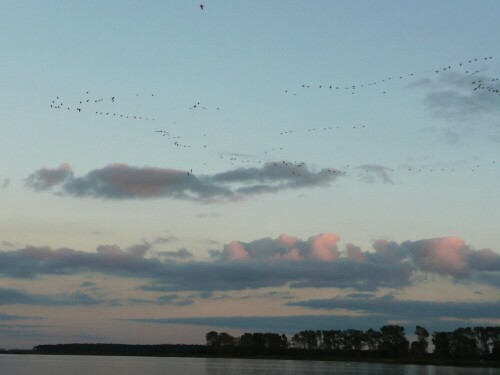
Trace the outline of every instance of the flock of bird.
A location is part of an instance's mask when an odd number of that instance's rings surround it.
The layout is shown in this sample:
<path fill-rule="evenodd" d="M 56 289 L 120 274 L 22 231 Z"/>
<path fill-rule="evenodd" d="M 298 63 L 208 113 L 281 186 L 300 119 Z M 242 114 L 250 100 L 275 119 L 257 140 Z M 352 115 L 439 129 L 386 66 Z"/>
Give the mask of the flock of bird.
<path fill-rule="evenodd" d="M 411 73 L 410 73 L 409 74 L 393 76 L 378 80 L 377 81 L 344 85 L 337 83 L 318 84 L 316 85 L 304 83 L 299 87 L 303 89 L 315 88 L 328 90 L 349 92 L 353 95 L 357 93 L 357 91 L 363 88 L 375 87 L 375 86 L 379 87 L 391 81 L 394 81 L 408 79 L 413 79 L 423 74 Z M 454 68 L 459 68 L 482 61 L 486 61 L 494 58 L 490 56 L 488 57 L 471 59 L 467 61 L 456 64 L 453 66 L 451 65 L 433 70 L 437 74 L 452 70 Z M 466 74 L 474 75 L 479 73 L 479 70 L 471 71 L 467 69 L 463 72 Z M 286 89 L 284 92 L 296 96 L 297 92 Z M 388 92 L 384 90 L 380 93 L 385 94 Z M 425 74 L 431 73 L 428 71 L 424 73 Z"/>
<path fill-rule="evenodd" d="M 470 84 L 474 85 L 474 91 L 481 90 L 485 90 L 493 94 L 498 94 L 496 95 L 500 96 L 500 90 L 497 88 L 489 85 L 485 83 L 484 84 L 482 80 L 477 80 L 479 81 L 474 81 Z M 496 78 L 494 78 L 489 81 L 491 82 L 496 82 L 500 79 Z"/>
<path fill-rule="evenodd" d="M 95 110 L 95 107 L 91 108 L 89 106 L 100 103 L 104 102 L 111 103 L 115 103 L 116 97 L 112 96 L 109 100 L 103 98 L 95 99 L 90 98 L 88 90 L 86 92 L 86 97 L 82 99 L 77 101 L 78 103 L 70 104 L 72 105 L 65 104 L 60 96 L 57 96 L 55 99 L 51 100 L 50 107 L 55 110 L 63 110 L 81 112 L 90 111 L 94 113 L 95 115 L 112 116 L 125 119 L 129 119 L 151 121 L 156 121 L 156 118 L 147 116 L 118 113 L 115 111 L 110 111 L 109 108 L 106 110 Z M 140 96 L 137 93 L 136 96 Z M 152 93 L 151 96 L 155 96 Z"/>
<path fill-rule="evenodd" d="M 139 115 L 133 115 L 120 113 L 111 109 L 118 97 L 112 96 L 107 99 L 101 97 L 92 98 L 87 90 L 84 98 L 71 105 L 66 104 L 58 95 L 50 104 L 50 108 L 57 110 L 74 111 L 79 113 L 87 111 L 96 115 L 113 117 L 123 119 L 129 119 L 145 121 L 156 121 L 155 117 Z M 287 172 L 291 175 L 299 177 L 305 175 L 304 169 L 305 163 L 297 161 L 293 162 L 285 160 L 276 161 L 270 159 L 276 157 L 276 153 L 287 149 L 280 145 L 251 156 L 244 156 L 219 153 L 219 160 L 225 160 L 232 166 L 240 166 L 256 165 L 279 168 L 280 176 Z M 184 143 L 180 135 L 171 130 L 157 129 L 154 133 L 165 138 L 175 147 L 179 149 L 188 149 L 197 148 L 207 151 L 216 151 L 209 146 L 207 140 L 207 134 L 203 133 L 203 141 L 201 145 L 196 147 L 191 144 Z M 406 75 L 400 75 L 362 84 L 354 84 L 342 86 L 331 84 L 315 86 L 319 89 L 336 90 L 344 90 L 349 91 L 353 94 L 359 89 L 383 84 L 394 79 L 416 78 L 417 74 L 411 73 Z M 368 126 L 362 124 L 353 125 L 339 125 L 327 127 L 320 127 L 301 129 L 289 129 L 279 132 L 280 136 L 290 136 L 311 133 L 328 132 L 345 129 L 364 129 Z M 487 81 L 483 79 L 472 80 L 473 91 L 482 90 L 495 94 L 500 95 L 498 86 L 493 86 L 494 82 L 498 82 L 499 78 L 494 78 Z M 423 167 L 406 167 L 402 166 L 397 168 L 409 172 L 455 172 L 455 168 Z M 336 175 L 344 175 L 356 171 L 363 171 L 363 167 L 352 167 L 348 165 L 341 169 L 333 168 L 325 168 L 320 171 L 324 173 L 330 173 Z M 203 111 L 213 108 L 219 111 L 220 107 L 209 107 L 197 101 L 193 105 L 185 107 L 189 110 L 199 110 Z M 492 60 L 491 56 L 480 59 L 476 58 L 455 65 L 460 67 L 480 61 Z M 433 71 L 438 74 L 453 69 L 452 64 Z M 394 169 L 380 167 L 378 172 L 393 173 Z M 476 75 L 479 71 L 466 70 L 465 74 Z M 372 168 L 364 168 L 364 173 L 377 172 Z M 308 89 L 314 86 L 302 83 L 302 88 Z M 480 165 L 476 164 L 470 171 L 478 170 Z M 194 176 L 192 168 L 190 172 L 186 172 L 188 176 Z M 146 95 L 154 98 L 154 93 Z M 203 165 L 207 166 L 207 161 L 203 160 Z M 102 105 L 106 105 L 106 109 L 100 108 Z M 284 93 L 291 93 L 288 89 Z M 178 123 L 172 122 L 173 126 Z M 201 3 L 200 8 L 204 8 Z M 385 94 L 386 90 L 381 92 Z"/>
<path fill-rule="evenodd" d="M 329 127 L 311 128 L 303 130 L 295 130 L 295 131 L 291 129 L 280 132 L 280 135 L 290 135 L 294 133 L 307 132 L 331 131 L 344 128 L 345 127 L 337 126 L 335 127 Z M 349 128 L 356 129 L 362 129 L 367 127 L 364 125 L 353 125 Z"/>

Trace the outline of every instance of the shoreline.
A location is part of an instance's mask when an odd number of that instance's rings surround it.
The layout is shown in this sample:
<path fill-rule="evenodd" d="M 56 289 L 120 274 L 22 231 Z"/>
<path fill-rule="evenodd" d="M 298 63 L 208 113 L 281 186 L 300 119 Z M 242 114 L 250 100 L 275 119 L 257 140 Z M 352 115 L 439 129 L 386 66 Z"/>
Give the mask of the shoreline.
<path fill-rule="evenodd" d="M 231 355 L 204 355 L 176 353 L 154 354 L 108 353 L 46 353 L 30 350 L 14 350 L 1 351 L 0 355 L 5 354 L 20 355 L 75 356 L 129 357 L 180 358 L 209 358 L 232 359 L 269 360 L 286 360 L 309 361 L 342 362 L 370 363 L 403 365 L 434 366 L 457 367 L 500 368 L 500 362 L 490 361 L 470 361 L 448 360 L 428 360 L 410 359 L 366 358 L 344 357 L 324 357 L 306 356 L 268 355 L 243 356 Z"/>

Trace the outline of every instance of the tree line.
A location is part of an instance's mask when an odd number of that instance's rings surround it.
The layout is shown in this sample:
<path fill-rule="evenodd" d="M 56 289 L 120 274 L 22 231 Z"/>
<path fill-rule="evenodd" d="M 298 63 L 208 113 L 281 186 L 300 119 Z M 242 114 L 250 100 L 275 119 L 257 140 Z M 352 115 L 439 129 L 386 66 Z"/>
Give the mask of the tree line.
<path fill-rule="evenodd" d="M 397 325 L 384 325 L 378 330 L 369 329 L 364 331 L 354 329 L 338 330 L 304 330 L 289 336 L 272 332 L 262 333 L 245 333 L 238 337 L 233 336 L 225 332 L 210 331 L 205 335 L 206 345 L 163 344 L 159 345 L 142 345 L 108 344 L 104 343 L 88 344 L 78 343 L 72 344 L 36 345 L 30 353 L 37 354 L 107 355 L 146 356 L 195 356 L 212 357 L 216 356 L 245 357 L 297 358 L 353 360 L 392 360 L 413 361 L 421 363 L 436 361 L 500 362 L 500 327 L 473 327 L 459 328 L 452 331 L 436 331 L 431 334 L 424 327 L 416 326 L 414 333 L 414 339 L 411 343 L 406 336 L 404 327 Z"/>
<path fill-rule="evenodd" d="M 271 333 L 245 333 L 239 337 L 234 337 L 225 332 L 209 331 L 205 337 L 207 346 L 214 349 L 216 353 L 230 355 L 292 355 L 320 357 L 367 358 L 389 358 L 398 359 L 402 358 L 448 360 L 489 360 L 500 361 L 500 327 L 475 327 L 459 328 L 453 331 L 441 331 L 430 333 L 423 327 L 417 325 L 414 332 L 415 340 L 411 342 L 406 337 L 404 327 L 397 325 L 384 325 L 378 330 L 369 329 L 364 331 L 354 329 L 340 330 L 304 330 L 294 334 L 290 339 L 285 334 Z M 428 350 L 432 343 L 432 351 Z"/>

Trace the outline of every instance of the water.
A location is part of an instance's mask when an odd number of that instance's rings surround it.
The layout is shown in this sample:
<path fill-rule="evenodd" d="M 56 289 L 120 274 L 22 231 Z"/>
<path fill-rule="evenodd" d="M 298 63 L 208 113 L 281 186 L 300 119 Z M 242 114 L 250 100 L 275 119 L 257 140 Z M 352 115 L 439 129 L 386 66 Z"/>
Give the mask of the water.
<path fill-rule="evenodd" d="M 139 375 L 272 375 L 297 374 L 344 375 L 463 375 L 469 374 L 480 375 L 487 375 L 500 374 L 500 369 L 468 368 L 433 366 L 399 365 L 320 361 L 263 360 L 243 359 L 196 358 L 187 358 L 127 357 L 72 356 L 20 355 L 0 355 L 0 375 Z"/>

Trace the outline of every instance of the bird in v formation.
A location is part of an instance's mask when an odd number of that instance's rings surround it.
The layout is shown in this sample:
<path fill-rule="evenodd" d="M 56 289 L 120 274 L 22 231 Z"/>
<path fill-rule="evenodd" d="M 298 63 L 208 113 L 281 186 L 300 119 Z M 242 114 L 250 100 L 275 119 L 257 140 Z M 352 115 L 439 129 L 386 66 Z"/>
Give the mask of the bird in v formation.
<path fill-rule="evenodd" d="M 290 174 L 294 176 L 301 176 L 304 174 L 295 169 L 305 166 L 304 162 L 295 164 L 286 161 L 276 162 L 260 160 L 243 159 L 234 157 L 229 158 L 230 165 L 234 165 L 238 162 L 241 164 L 258 164 L 266 166 L 276 167 L 281 166 L 290 167 Z M 155 132 L 168 139 L 173 141 L 173 145 L 178 148 L 190 149 L 191 145 L 186 144 L 179 142 L 181 137 L 173 134 L 165 130 L 155 130 Z M 479 90 L 485 90 L 492 93 L 500 95 L 499 88 L 495 86 L 491 83 L 487 84 L 481 80 L 477 80 L 470 83 L 474 86 L 474 91 Z M 155 118 L 135 115 L 128 115 L 114 112 L 95 111 L 95 114 L 142 120 L 156 120 Z M 408 167 L 407 172 L 455 172 L 455 168 L 422 168 Z M 357 89 L 378 84 L 391 80 L 392 76 L 388 78 L 366 84 L 345 86 L 345 90 L 352 90 L 353 95 Z M 106 100 L 103 98 L 95 99 L 85 98 L 79 101 L 80 106 L 74 108 L 78 113 L 82 112 L 82 104 L 97 104 Z M 56 109 L 60 109 L 65 108 L 69 111 L 72 107 L 65 106 L 59 95 L 56 100 L 52 100 L 51 108 Z M 347 170 L 340 170 L 336 168 L 324 168 L 321 172 L 331 173 L 341 175 L 347 174 Z M 339 129 L 339 126 L 334 127 L 327 127 L 306 129 L 307 132 L 330 131 L 335 129 Z M 188 109 L 198 109 L 207 110 L 207 107 L 201 105 L 199 101 Z M 319 90 L 324 87 L 330 89 L 340 90 L 340 86 L 330 85 L 318 85 Z M 268 155 L 272 152 L 283 150 L 283 147 L 274 147 L 269 151 L 265 151 L 263 155 Z M 452 65 L 448 65 L 440 70 L 436 70 L 435 73 L 445 72 L 452 69 Z M 292 134 L 293 130 L 281 131 L 280 135 Z M 466 69 L 465 74 L 477 75 L 480 71 L 471 72 Z M 470 64 L 479 60 L 478 58 L 467 61 Z M 110 102 L 115 103 L 116 97 L 112 95 Z M 478 163 L 471 171 L 478 170 L 480 166 Z M 186 173 L 189 176 L 193 176 L 193 169 Z M 499 78 L 493 78 L 488 82 L 497 82 Z M 301 88 L 310 88 L 310 85 L 303 84 Z M 491 60 L 492 56 L 483 58 L 483 60 Z M 415 73 L 412 73 L 406 77 L 413 77 Z M 398 79 L 403 79 L 405 76 L 400 75 Z M 357 127 L 360 128 L 365 128 L 365 124 Z M 207 149 L 207 145 L 205 143 L 202 148 Z M 199 6 L 203 10 L 203 3 Z M 467 63 L 460 63 L 460 67 Z M 220 106 L 215 108 L 220 111 Z M 356 125 L 351 127 L 356 130 Z M 89 91 L 86 91 L 86 95 L 89 95 Z M 367 168 L 366 173 L 371 172 Z M 497 163 L 493 160 L 491 164 Z M 288 94 L 288 89 L 284 91 Z M 155 95 L 151 93 L 151 98 Z M 222 154 L 219 159 L 223 159 Z M 296 133 L 300 131 L 295 129 Z M 385 94 L 386 90 L 381 93 Z M 206 137 L 206 133 L 202 136 Z"/>

